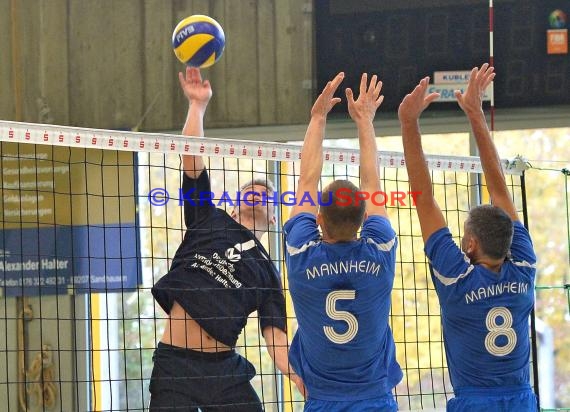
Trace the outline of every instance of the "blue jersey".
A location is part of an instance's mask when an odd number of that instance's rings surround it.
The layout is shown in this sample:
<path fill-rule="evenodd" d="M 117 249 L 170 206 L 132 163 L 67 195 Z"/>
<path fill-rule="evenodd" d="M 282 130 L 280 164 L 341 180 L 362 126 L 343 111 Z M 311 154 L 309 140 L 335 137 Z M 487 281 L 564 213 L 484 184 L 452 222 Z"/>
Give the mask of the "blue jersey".
<path fill-rule="evenodd" d="M 364 222 L 360 239 L 349 242 L 330 244 L 321 241 L 315 216 L 308 213 L 301 213 L 288 221 L 284 227 L 286 247 L 286 260 L 290 290 L 298 323 L 298 328 L 290 349 L 290 362 L 297 373 L 303 378 L 311 399 L 345 401 L 375 398 L 391 391 L 402 378 L 402 372 L 395 358 L 395 347 L 392 333 L 388 323 L 390 307 L 390 296 L 394 281 L 397 238 L 387 218 L 372 215 Z"/>
<path fill-rule="evenodd" d="M 448 228 L 443 228 L 432 234 L 426 243 L 425 250 L 430 262 L 433 282 L 440 301 L 445 347 L 451 381 L 456 394 L 464 388 L 492 387 L 501 386 L 505 392 L 529 385 L 529 359 L 530 355 L 529 316 L 534 304 L 535 256 L 529 234 L 520 222 L 514 221 L 514 234 L 509 257 L 502 265 L 499 273 L 493 272 L 480 265 L 472 265 L 467 257 L 454 242 Z"/>

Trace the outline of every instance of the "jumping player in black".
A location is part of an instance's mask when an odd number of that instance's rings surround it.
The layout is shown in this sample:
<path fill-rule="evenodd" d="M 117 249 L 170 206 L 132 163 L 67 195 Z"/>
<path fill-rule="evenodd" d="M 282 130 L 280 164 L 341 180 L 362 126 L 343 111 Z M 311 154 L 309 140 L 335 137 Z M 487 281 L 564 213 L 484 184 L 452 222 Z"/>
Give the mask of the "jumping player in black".
<path fill-rule="evenodd" d="M 259 200 L 273 190 L 266 181 L 253 181 L 242 187 L 242 193 L 257 192 L 246 201 L 241 201 L 229 215 L 205 199 L 211 190 L 209 178 L 202 157 L 184 155 L 183 162 L 184 215 L 187 231 L 168 272 L 152 288 L 153 296 L 170 317 L 153 357 L 154 365 L 150 385 L 151 398 L 150 407 L 151 411 L 238 411 L 262 411 L 262 405 L 250 382 L 256 371 L 252 364 L 234 350 L 237 339 L 246 324 L 248 315 L 257 310 L 261 329 L 270 355 L 281 372 L 290 377 L 303 393 L 303 383 L 293 371 L 288 364 L 285 303 L 279 275 L 259 239 L 275 221 L 273 204 Z M 190 104 L 183 132 L 187 136 L 204 136 L 203 119 L 212 91 L 209 81 L 202 79 L 199 69 L 187 68 L 185 74 L 179 73 L 181 87 Z"/>

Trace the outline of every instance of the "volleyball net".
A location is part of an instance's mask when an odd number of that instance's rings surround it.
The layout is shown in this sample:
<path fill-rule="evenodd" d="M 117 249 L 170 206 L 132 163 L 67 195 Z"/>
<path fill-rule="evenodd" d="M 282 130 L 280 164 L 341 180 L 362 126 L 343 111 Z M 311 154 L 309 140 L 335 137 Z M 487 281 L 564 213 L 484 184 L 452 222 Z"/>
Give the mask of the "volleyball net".
<path fill-rule="evenodd" d="M 206 157 L 216 206 L 230 211 L 241 184 L 260 176 L 272 181 L 280 198 L 276 210 L 278 224 L 268 232 L 263 241 L 280 272 L 288 303 L 289 339 L 296 329 L 295 315 L 288 294 L 282 240 L 282 226 L 288 215 L 291 199 L 285 194 L 296 191 L 301 145 L 74 128 L 0 121 L 0 138 L 2 181 L 0 187 L 0 330 L 5 337 L 0 340 L 0 402 L 10 410 L 111 410 L 144 410 L 148 405 L 152 356 L 165 324 L 165 315 L 153 299 L 149 288 L 166 273 L 185 232 L 181 190 L 181 154 L 192 154 Z M 384 201 L 399 239 L 398 255 L 390 319 L 404 378 L 395 391 L 400 410 L 429 410 L 445 408 L 446 400 L 452 395 L 443 346 L 439 304 L 431 282 L 419 226 L 401 152 L 379 152 Z M 479 158 L 457 156 L 427 156 L 436 198 L 457 241 L 462 234 L 464 221 L 470 208 L 486 200 Z M 250 319 L 235 348 L 255 366 L 258 373 L 252 382 L 267 411 L 302 411 L 303 400 L 287 379 L 276 372 L 255 319 Z M 358 148 L 325 147 L 322 187 L 336 179 L 348 179 L 359 185 Z M 527 166 L 522 159 L 504 160 L 504 169 L 517 209 L 526 215 L 524 177 Z"/>

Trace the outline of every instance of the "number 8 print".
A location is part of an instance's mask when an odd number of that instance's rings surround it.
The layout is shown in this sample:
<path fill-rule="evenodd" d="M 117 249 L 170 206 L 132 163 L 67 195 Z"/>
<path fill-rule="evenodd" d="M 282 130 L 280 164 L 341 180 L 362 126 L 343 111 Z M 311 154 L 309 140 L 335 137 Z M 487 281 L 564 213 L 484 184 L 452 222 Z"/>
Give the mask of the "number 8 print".
<path fill-rule="evenodd" d="M 506 307 L 495 307 L 488 312 L 486 319 L 486 326 L 489 331 L 485 339 L 485 347 L 489 353 L 495 356 L 505 356 L 511 353 L 514 349 L 517 342 L 517 337 L 516 332 L 512 328 L 513 318 L 511 313 Z M 496 343 L 496 339 L 500 336 L 506 336 L 507 340 L 507 344 L 504 346 L 498 346 Z M 500 316 L 503 320 L 501 325 L 497 325 L 497 320 Z"/>

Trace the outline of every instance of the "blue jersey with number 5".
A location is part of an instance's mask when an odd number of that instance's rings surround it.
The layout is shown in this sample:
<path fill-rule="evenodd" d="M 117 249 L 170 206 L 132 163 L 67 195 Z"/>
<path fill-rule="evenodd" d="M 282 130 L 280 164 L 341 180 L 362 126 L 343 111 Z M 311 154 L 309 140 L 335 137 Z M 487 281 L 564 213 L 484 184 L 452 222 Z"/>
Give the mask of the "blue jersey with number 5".
<path fill-rule="evenodd" d="M 284 227 L 286 247 L 286 261 L 290 291 L 298 323 L 298 329 L 293 339 L 290 351 L 290 362 L 297 373 L 303 378 L 310 398 L 333 401 L 344 401 L 370 399 L 389 393 L 402 377 L 402 372 L 396 360 L 394 340 L 388 322 L 390 299 L 395 273 L 395 260 L 397 239 L 388 219 L 380 216 L 371 216 L 364 222 L 360 239 L 353 241 L 332 244 L 321 242 L 315 216 L 308 213 L 301 213 L 288 221 Z"/>
<path fill-rule="evenodd" d="M 529 316 L 534 304 L 534 287 L 536 259 L 529 234 L 520 222 L 515 221 L 513 239 L 509 256 L 497 274 L 480 265 L 472 265 L 467 257 L 454 242 L 448 228 L 443 228 L 432 234 L 426 243 L 425 250 L 430 263 L 432 278 L 441 306 L 444 340 L 450 376 L 455 391 L 465 387 L 511 387 L 529 384 L 529 359 L 530 355 Z"/>

